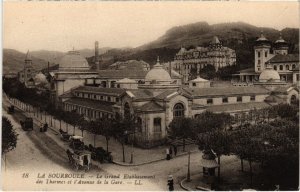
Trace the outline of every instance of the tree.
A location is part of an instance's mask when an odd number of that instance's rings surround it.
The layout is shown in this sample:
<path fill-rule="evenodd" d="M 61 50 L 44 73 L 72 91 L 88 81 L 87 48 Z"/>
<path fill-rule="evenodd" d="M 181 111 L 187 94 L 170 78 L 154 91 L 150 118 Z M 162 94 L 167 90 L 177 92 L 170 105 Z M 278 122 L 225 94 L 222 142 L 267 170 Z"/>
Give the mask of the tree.
<path fill-rule="evenodd" d="M 2 116 L 2 155 L 12 150 L 16 147 L 17 143 L 17 137 L 18 135 L 13 128 L 12 124 L 11 123 L 6 117 Z"/>
<path fill-rule="evenodd" d="M 226 66 L 218 69 L 217 74 L 216 72 L 216 76 L 222 80 L 231 80 L 232 78 L 232 74 L 234 74 L 238 72 L 239 68 L 237 65 L 234 65 L 230 66 Z"/>
<path fill-rule="evenodd" d="M 218 129 L 216 130 L 207 132 L 199 134 L 198 137 L 198 145 L 200 150 L 212 150 L 216 153 L 218 160 L 219 167 L 218 168 L 218 178 L 220 181 L 220 171 L 221 165 L 220 163 L 221 159 L 221 155 L 229 155 L 231 151 L 231 142 L 232 144 L 231 138 L 232 140 L 230 133 L 229 134 L 226 130 L 222 130 Z"/>
<path fill-rule="evenodd" d="M 99 130 L 101 135 L 105 137 L 106 141 L 106 149 L 108 153 L 109 151 L 109 147 L 108 149 L 109 143 L 110 138 L 114 135 L 113 125 L 111 120 L 106 118 L 98 121 L 100 126 L 100 130 Z"/>
<path fill-rule="evenodd" d="M 193 133 L 194 123 L 193 119 L 189 118 L 181 117 L 183 118 L 174 118 L 170 124 L 169 123 L 169 128 L 168 133 L 169 131 L 169 136 L 174 139 L 178 137 L 182 139 L 183 141 L 183 151 L 185 151 L 185 143 L 186 139 L 191 138 L 192 138 L 194 134 Z"/>
<path fill-rule="evenodd" d="M 88 131 L 89 131 L 94 134 L 94 147 L 96 147 L 96 136 L 101 134 L 101 122 L 98 118 L 96 121 L 90 121 L 88 127 L 87 126 Z"/>
<path fill-rule="evenodd" d="M 208 80 L 215 78 L 216 76 L 216 70 L 214 66 L 209 64 L 207 65 L 201 69 L 200 70 L 200 76 L 204 78 L 205 79 L 210 79 Z"/>
<path fill-rule="evenodd" d="M 127 129 L 125 121 L 122 117 L 117 117 L 119 118 L 115 118 L 113 122 L 113 137 L 117 139 L 120 143 L 122 147 L 123 158 L 123 162 L 125 162 L 125 146 L 124 148 L 125 141 L 125 137 L 128 137 L 128 134 L 126 133 Z"/>

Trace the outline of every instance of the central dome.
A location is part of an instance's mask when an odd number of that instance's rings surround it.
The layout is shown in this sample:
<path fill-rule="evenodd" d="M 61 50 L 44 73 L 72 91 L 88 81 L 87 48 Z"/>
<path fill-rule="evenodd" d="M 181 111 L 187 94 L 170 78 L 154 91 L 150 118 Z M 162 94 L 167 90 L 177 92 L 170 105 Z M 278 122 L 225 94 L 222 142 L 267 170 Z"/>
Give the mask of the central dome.
<path fill-rule="evenodd" d="M 154 65 L 153 69 L 150 70 L 147 74 L 145 78 L 145 81 L 154 81 L 167 82 L 171 82 L 172 79 L 171 79 L 170 75 L 163 67 L 159 62 L 159 60 L 158 58 L 157 64 Z"/>
<path fill-rule="evenodd" d="M 271 66 L 267 66 L 265 70 L 263 70 L 259 77 L 259 81 L 261 82 L 274 81 L 278 81 L 276 82 L 280 81 L 280 76 L 278 72 L 274 70 Z"/>
<path fill-rule="evenodd" d="M 62 70 L 89 70 L 89 68 L 90 68 L 86 59 L 82 56 L 81 57 L 80 53 L 77 51 L 72 50 L 74 51 L 70 51 L 64 56 L 63 56 L 59 63 L 59 69 Z"/>

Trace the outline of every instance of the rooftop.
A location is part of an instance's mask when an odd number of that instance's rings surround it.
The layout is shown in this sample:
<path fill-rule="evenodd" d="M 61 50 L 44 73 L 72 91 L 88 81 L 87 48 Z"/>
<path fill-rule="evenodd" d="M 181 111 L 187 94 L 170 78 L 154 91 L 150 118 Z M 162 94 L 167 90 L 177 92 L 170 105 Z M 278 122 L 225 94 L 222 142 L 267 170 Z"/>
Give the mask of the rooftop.
<path fill-rule="evenodd" d="M 255 109 L 259 109 L 267 107 L 271 106 L 270 105 L 264 102 L 250 102 L 248 103 L 238 103 L 234 104 L 218 105 L 213 105 L 208 107 L 207 110 L 207 111 L 214 112 L 228 112 L 241 111 Z"/>
<path fill-rule="evenodd" d="M 72 90 L 75 91 L 82 92 L 95 93 L 99 93 L 103 94 L 116 96 L 120 96 L 125 93 L 125 90 L 120 88 L 105 88 L 99 87 L 85 86 L 81 86 Z"/>
<path fill-rule="evenodd" d="M 99 70 L 98 73 L 99 77 L 103 78 L 120 79 L 128 78 L 131 79 L 144 79 L 147 73 L 148 72 L 143 70 L 139 70 L 131 69 L 133 70 L 124 69 L 122 70 Z"/>
<path fill-rule="evenodd" d="M 243 95 L 262 94 L 266 94 L 270 92 L 266 89 L 265 88 L 256 86 L 242 87 L 230 86 L 232 87 L 220 87 L 200 88 L 183 88 L 193 96 L 196 97 L 213 96 L 232 95 Z"/>
<path fill-rule="evenodd" d="M 149 101 L 151 102 L 148 102 L 141 106 L 137 107 L 137 110 L 147 112 L 151 112 L 162 111 L 164 110 L 162 106 L 161 106 L 154 101 Z"/>
<path fill-rule="evenodd" d="M 266 62 L 274 63 L 278 63 L 293 62 L 299 62 L 299 54 L 291 54 L 283 55 L 280 54 L 276 55 Z"/>
<path fill-rule="evenodd" d="M 111 112 L 109 113 L 113 112 L 113 106 L 114 104 L 112 103 L 99 101 L 97 100 L 86 99 L 80 98 L 72 98 L 67 100 L 63 103 L 68 103 L 70 104 L 84 106 L 88 108 L 95 109 L 100 111 Z"/>

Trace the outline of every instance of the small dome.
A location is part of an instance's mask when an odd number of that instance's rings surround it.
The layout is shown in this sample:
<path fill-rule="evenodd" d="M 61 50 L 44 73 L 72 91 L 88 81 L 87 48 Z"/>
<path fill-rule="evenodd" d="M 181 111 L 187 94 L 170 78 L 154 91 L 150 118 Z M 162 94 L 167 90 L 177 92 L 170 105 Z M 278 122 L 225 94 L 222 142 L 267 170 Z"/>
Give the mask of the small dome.
<path fill-rule="evenodd" d="M 261 31 L 261 33 L 260 37 L 255 41 L 268 41 L 268 40 L 264 35 Z"/>
<path fill-rule="evenodd" d="M 64 56 L 63 56 L 59 63 L 59 69 L 62 70 L 60 69 L 67 70 L 65 69 L 76 70 L 80 69 L 83 70 L 88 70 L 90 68 L 86 59 L 82 56 L 80 54 L 78 51 L 76 51 L 72 50 L 74 51 L 70 51 Z"/>
<path fill-rule="evenodd" d="M 259 77 L 259 81 L 262 82 L 271 81 L 269 80 L 276 81 L 280 81 L 280 76 L 278 72 L 274 70 L 271 66 L 269 66 L 264 70 L 263 70 Z"/>
<path fill-rule="evenodd" d="M 163 67 L 159 62 L 159 60 L 158 58 L 157 64 L 154 65 L 153 69 L 150 70 L 147 74 L 145 78 L 145 81 L 151 81 L 155 80 L 156 81 L 171 82 L 172 79 L 171 79 L 170 75 Z"/>

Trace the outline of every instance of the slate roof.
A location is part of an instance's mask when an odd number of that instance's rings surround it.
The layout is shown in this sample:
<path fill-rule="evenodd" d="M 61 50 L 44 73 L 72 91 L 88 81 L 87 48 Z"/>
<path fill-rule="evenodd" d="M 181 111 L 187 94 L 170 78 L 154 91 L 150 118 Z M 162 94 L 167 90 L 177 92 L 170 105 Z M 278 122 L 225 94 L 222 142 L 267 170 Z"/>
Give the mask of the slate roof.
<path fill-rule="evenodd" d="M 157 99 L 164 99 L 168 96 L 176 92 L 177 92 L 179 91 L 172 89 L 174 90 L 167 90 L 163 92 L 155 97 Z"/>
<path fill-rule="evenodd" d="M 149 101 L 151 102 L 148 102 L 141 106 L 137 107 L 137 110 L 145 112 L 153 112 L 160 111 L 164 111 L 164 108 L 158 104 L 154 101 Z"/>
<path fill-rule="evenodd" d="M 98 73 L 99 77 L 103 78 L 120 79 L 126 78 L 133 79 L 144 79 L 148 71 L 141 70 L 137 70 L 131 69 L 133 70 L 129 70 L 123 69 L 125 70 L 99 70 Z"/>
<path fill-rule="evenodd" d="M 185 90 L 195 97 L 214 96 L 220 96 L 225 95 L 223 96 L 234 95 L 243 95 L 262 94 L 268 94 L 270 91 L 262 87 L 253 86 L 245 87 L 238 87 L 233 86 L 229 87 L 220 87 L 200 88 L 184 88 L 184 90 Z"/>
<path fill-rule="evenodd" d="M 98 93 L 107 95 L 120 96 L 125 93 L 125 90 L 120 88 L 105 88 L 99 87 L 85 86 L 81 86 L 72 90 L 75 91 L 90 93 Z"/>
<path fill-rule="evenodd" d="M 219 105 L 214 105 L 210 106 L 205 110 L 212 112 L 228 112 L 241 111 L 255 109 L 253 108 L 259 109 L 271 106 L 265 102 L 250 102 L 248 103 L 237 103 L 233 104 Z"/>
<path fill-rule="evenodd" d="M 113 103 L 98 101 L 100 100 L 95 100 L 80 98 L 72 98 L 67 100 L 63 103 L 66 103 L 76 105 L 83 106 L 89 108 L 95 109 L 101 111 L 109 112 L 113 112 L 113 105 L 114 105 Z"/>
<path fill-rule="evenodd" d="M 294 62 L 299 62 L 299 54 L 291 54 L 283 55 L 280 54 L 276 55 L 266 62 L 275 63 L 279 63 Z"/>
<path fill-rule="evenodd" d="M 132 90 L 128 90 L 128 92 L 130 92 L 134 95 L 134 99 L 149 99 L 153 98 L 153 94 L 152 92 L 148 90 L 139 89 L 136 89 Z"/>

